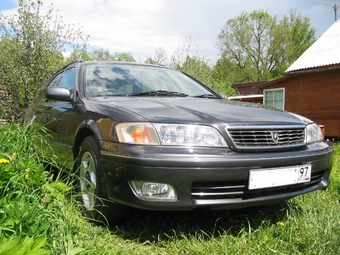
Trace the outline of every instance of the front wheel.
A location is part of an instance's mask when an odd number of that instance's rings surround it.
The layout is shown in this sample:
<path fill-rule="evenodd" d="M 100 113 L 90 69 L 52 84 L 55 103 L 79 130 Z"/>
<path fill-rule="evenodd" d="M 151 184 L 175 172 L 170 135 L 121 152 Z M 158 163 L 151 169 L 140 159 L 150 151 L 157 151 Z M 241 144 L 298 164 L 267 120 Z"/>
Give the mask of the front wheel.
<path fill-rule="evenodd" d="M 90 136 L 85 138 L 82 144 L 77 160 L 78 183 L 80 195 L 80 199 L 83 205 L 85 215 L 95 222 L 110 223 L 115 223 L 119 221 L 124 217 L 125 207 L 108 200 L 105 185 L 102 167 L 102 162 L 100 156 L 100 148 L 95 136 Z"/>

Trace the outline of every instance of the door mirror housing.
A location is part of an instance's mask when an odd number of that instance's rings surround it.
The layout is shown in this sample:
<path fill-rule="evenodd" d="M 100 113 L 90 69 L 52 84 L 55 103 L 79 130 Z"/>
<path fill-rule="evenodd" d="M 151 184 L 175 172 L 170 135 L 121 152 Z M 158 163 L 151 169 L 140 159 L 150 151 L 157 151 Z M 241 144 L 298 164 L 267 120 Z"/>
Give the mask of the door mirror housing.
<path fill-rule="evenodd" d="M 49 86 L 51 87 L 47 87 L 46 92 L 46 97 L 53 100 L 65 101 L 69 101 L 72 99 L 71 92 L 68 88 L 64 87 L 54 86 Z"/>

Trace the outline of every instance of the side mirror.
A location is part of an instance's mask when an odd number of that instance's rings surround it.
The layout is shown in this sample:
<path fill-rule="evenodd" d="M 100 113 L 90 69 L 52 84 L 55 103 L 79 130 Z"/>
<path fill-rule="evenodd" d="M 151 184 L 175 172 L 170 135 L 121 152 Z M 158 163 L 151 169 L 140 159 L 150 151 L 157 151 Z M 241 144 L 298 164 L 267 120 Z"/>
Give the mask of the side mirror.
<path fill-rule="evenodd" d="M 51 86 L 46 88 L 46 97 L 53 100 L 67 101 L 71 100 L 71 93 L 69 89 L 65 87 Z"/>

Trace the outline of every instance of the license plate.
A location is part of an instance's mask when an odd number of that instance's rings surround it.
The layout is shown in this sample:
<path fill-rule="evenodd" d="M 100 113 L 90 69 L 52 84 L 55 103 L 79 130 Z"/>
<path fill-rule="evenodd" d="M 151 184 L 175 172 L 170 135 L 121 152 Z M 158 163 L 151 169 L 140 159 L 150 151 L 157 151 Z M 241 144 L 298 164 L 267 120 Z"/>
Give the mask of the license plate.
<path fill-rule="evenodd" d="M 265 188 L 281 186 L 302 183 L 309 182 L 311 179 L 311 165 L 306 165 L 297 166 L 280 168 L 266 169 L 256 169 L 250 170 L 249 177 L 249 183 L 248 188 L 249 190 Z"/>

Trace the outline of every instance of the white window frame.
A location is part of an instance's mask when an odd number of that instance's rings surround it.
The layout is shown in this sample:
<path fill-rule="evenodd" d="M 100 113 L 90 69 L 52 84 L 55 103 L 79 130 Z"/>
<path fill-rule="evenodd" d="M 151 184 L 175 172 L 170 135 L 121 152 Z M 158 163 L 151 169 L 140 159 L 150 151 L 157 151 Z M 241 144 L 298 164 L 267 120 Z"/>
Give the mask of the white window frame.
<path fill-rule="evenodd" d="M 279 91 L 283 91 L 283 96 L 282 101 L 283 99 L 282 106 L 283 108 L 280 110 L 285 110 L 285 88 L 277 88 L 273 89 L 264 89 L 263 94 L 263 105 L 267 105 L 265 104 L 266 100 L 266 92 Z"/>

